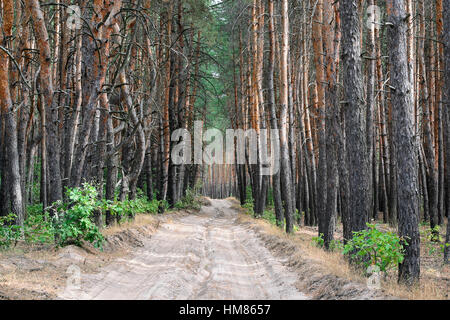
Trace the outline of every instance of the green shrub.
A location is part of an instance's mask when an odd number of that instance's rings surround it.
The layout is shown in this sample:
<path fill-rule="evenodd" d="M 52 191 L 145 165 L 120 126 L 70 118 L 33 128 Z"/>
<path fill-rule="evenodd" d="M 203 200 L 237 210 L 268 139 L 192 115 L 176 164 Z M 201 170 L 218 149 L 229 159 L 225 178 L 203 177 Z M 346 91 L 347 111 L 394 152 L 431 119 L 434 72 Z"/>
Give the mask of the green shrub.
<path fill-rule="evenodd" d="M 430 227 L 422 231 L 420 231 L 421 236 L 422 236 L 427 240 L 433 242 L 442 242 L 443 240 L 440 234 L 440 227 L 441 226 L 437 225 L 433 228 L 430 228 Z"/>
<path fill-rule="evenodd" d="M 119 217 L 119 220 L 123 217 L 125 216 L 125 211 L 122 203 L 118 201 L 114 201 L 103 199 L 101 205 L 101 209 L 103 213 L 107 212 L 108 211 L 112 216 Z"/>
<path fill-rule="evenodd" d="M 35 205 L 27 207 L 27 212 L 28 216 L 24 223 L 24 238 L 26 242 L 30 243 L 34 243 L 38 242 L 43 243 L 50 243 L 54 242 L 55 238 L 55 229 L 50 216 L 48 212 L 42 213 L 42 204 L 39 205 Z"/>
<path fill-rule="evenodd" d="M 27 218 L 24 222 L 23 227 L 13 224 L 16 217 L 13 213 L 4 217 L 0 217 L 0 246 L 4 249 L 10 248 L 13 243 L 15 244 L 20 240 L 24 240 L 29 243 L 53 243 L 55 238 L 55 230 L 50 217 L 48 213 L 42 213 L 42 204 L 38 205 L 34 205 L 27 208 Z"/>
<path fill-rule="evenodd" d="M 328 250 L 333 251 L 337 250 L 342 251 L 344 248 L 342 241 L 335 239 L 334 239 L 330 241 Z M 323 248 L 324 246 L 324 235 L 322 232 L 320 235 L 316 237 L 312 237 L 312 240 L 314 244 L 318 247 Z"/>
<path fill-rule="evenodd" d="M 160 201 L 155 199 L 149 201 L 146 196 L 140 196 L 133 200 L 129 200 L 121 201 L 102 200 L 101 205 L 101 209 L 104 214 L 107 210 L 113 215 L 119 218 L 119 221 L 132 218 L 137 214 L 147 213 L 154 214 L 158 214 L 158 209 L 161 204 L 167 208 L 167 201 L 163 200 Z"/>
<path fill-rule="evenodd" d="M 164 202 L 165 201 L 160 201 L 155 199 L 151 201 L 148 200 L 147 197 L 141 197 L 131 200 L 127 200 L 123 202 L 123 206 L 125 207 L 128 212 L 130 216 L 134 216 L 137 214 L 149 213 L 154 214 L 158 213 L 158 208 L 160 203 Z"/>
<path fill-rule="evenodd" d="M 141 189 L 137 189 L 137 194 L 135 199 L 131 200 L 129 200 L 127 204 L 130 212 L 133 216 L 137 214 L 148 213 L 154 214 L 158 213 L 158 207 L 161 201 L 160 201 L 156 199 L 149 200 L 148 198 Z"/>
<path fill-rule="evenodd" d="M 59 203 L 57 209 L 59 218 L 56 219 L 55 226 L 59 246 L 64 246 L 68 244 L 74 244 L 80 246 L 83 240 L 87 241 L 94 244 L 94 246 L 101 249 L 104 238 L 96 225 L 91 220 L 94 210 L 98 210 L 102 207 L 97 199 L 98 194 L 96 188 L 86 183 L 81 188 L 67 189 L 66 195 L 68 199 L 68 203 Z"/>
<path fill-rule="evenodd" d="M 403 243 L 407 244 L 406 242 L 393 232 L 383 232 L 377 229 L 375 224 L 371 224 L 367 223 L 368 229 L 357 232 L 354 232 L 353 238 L 344 246 L 343 253 L 345 254 L 349 254 L 354 261 L 358 264 L 362 264 L 366 268 L 371 265 L 375 265 L 379 267 L 381 271 L 385 272 L 389 269 L 396 266 L 404 260 L 404 252 Z"/>
<path fill-rule="evenodd" d="M 246 189 L 246 199 L 242 207 L 247 210 L 244 211 L 246 211 L 245 213 L 250 215 L 253 216 L 254 214 L 254 199 L 253 199 L 251 186 L 247 186 Z"/>
<path fill-rule="evenodd" d="M 270 223 L 274 225 L 276 225 L 276 217 L 274 211 L 275 210 L 264 210 L 264 212 L 262 218 L 266 220 Z"/>
<path fill-rule="evenodd" d="M 268 190 L 266 202 L 267 204 L 267 206 L 274 206 L 274 199 L 273 192 L 273 188 L 269 188 Z"/>
<path fill-rule="evenodd" d="M 313 237 L 312 238 L 312 242 L 318 247 L 323 248 L 324 246 L 324 240 L 323 238 L 324 236 L 322 232 L 319 236 Z"/>
<path fill-rule="evenodd" d="M 183 209 L 187 209 L 200 210 L 201 206 L 201 204 L 199 200 L 198 195 L 195 191 L 190 188 L 189 187 L 186 191 L 186 195 L 174 205 L 175 208 L 179 210 Z"/>
<path fill-rule="evenodd" d="M 0 248 L 5 249 L 10 248 L 12 244 L 16 245 L 22 236 L 21 227 L 13 224 L 17 215 L 11 213 L 10 215 L 0 217 Z"/>
<path fill-rule="evenodd" d="M 43 204 L 41 203 L 38 204 L 28 205 L 26 209 L 27 215 L 27 217 L 32 216 L 41 215 L 43 212 Z"/>
<path fill-rule="evenodd" d="M 295 209 L 295 222 L 296 222 L 300 223 L 302 219 L 302 217 L 304 213 L 303 211 L 301 212 L 300 213 L 298 209 Z"/>
<path fill-rule="evenodd" d="M 344 245 L 342 241 L 336 239 L 332 239 L 334 240 L 331 240 L 329 246 L 329 250 L 333 251 L 338 250 L 342 252 L 344 249 Z"/>
<path fill-rule="evenodd" d="M 254 214 L 254 208 L 253 199 L 251 199 L 247 198 L 244 204 L 244 205 L 241 206 L 245 209 L 246 209 L 245 213 L 253 216 Z"/>
<path fill-rule="evenodd" d="M 48 212 L 43 213 L 42 204 L 31 205 L 27 207 L 27 218 L 24 222 L 23 228 L 13 224 L 16 216 L 12 214 L 5 217 L 0 217 L 0 248 L 7 248 L 21 239 L 29 243 L 52 243 L 56 241 L 59 246 L 64 246 L 70 244 L 81 245 L 83 240 L 93 243 L 95 247 L 101 248 L 104 239 L 99 229 L 93 221 L 94 211 L 104 214 L 108 211 L 113 215 L 119 217 L 119 221 L 126 219 L 132 219 L 136 214 L 147 213 L 156 214 L 161 206 L 167 209 L 168 205 L 166 200 L 161 201 L 154 199 L 149 201 L 142 191 L 138 190 L 136 199 L 121 201 L 99 200 L 96 187 L 86 183 L 80 188 L 66 189 L 67 202 L 59 201 L 52 206 L 56 209 L 56 216 L 51 218 Z M 189 189 L 186 196 L 183 200 L 183 205 L 191 208 L 200 204 L 198 200 Z"/>
<path fill-rule="evenodd" d="M 428 227 L 428 228 L 422 231 L 420 231 L 421 236 L 425 238 L 424 245 L 428 250 L 428 253 L 431 255 L 436 254 L 440 256 L 444 253 L 445 249 L 445 248 L 449 246 L 449 244 L 445 242 L 443 238 L 440 234 L 440 227 L 441 226 L 437 225 L 433 228 Z"/>

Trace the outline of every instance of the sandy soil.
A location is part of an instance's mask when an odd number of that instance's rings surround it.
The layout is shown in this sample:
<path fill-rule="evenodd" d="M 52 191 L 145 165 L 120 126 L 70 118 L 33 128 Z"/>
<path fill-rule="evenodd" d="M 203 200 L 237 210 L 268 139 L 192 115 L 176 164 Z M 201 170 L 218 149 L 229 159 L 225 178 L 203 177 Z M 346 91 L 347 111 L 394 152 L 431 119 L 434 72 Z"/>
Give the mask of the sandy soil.
<path fill-rule="evenodd" d="M 297 275 L 284 266 L 282 259 L 274 257 L 254 232 L 236 222 L 237 214 L 228 200 L 211 200 L 211 206 L 204 206 L 198 214 L 192 214 L 161 225 L 153 235 L 143 241 L 143 246 L 136 249 L 130 257 L 117 259 L 105 267 L 98 274 L 81 274 L 81 283 L 74 283 L 58 296 L 63 299 L 308 299 L 305 295 L 296 288 Z"/>

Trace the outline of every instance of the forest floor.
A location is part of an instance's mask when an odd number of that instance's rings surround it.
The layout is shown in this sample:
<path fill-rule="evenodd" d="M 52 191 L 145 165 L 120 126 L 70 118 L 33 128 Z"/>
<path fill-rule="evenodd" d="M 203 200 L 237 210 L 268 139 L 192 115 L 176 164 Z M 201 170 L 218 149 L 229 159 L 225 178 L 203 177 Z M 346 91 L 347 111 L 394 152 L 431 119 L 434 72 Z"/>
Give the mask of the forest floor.
<path fill-rule="evenodd" d="M 240 218 L 241 222 L 250 224 L 264 240 L 268 246 L 276 254 L 286 255 L 290 258 L 288 264 L 297 268 L 297 272 L 305 274 L 303 284 L 315 299 L 343 299 L 353 298 L 360 299 L 366 292 L 361 295 L 357 293 L 349 296 L 348 292 L 340 293 L 340 289 L 345 288 L 341 281 L 365 285 L 368 279 L 363 270 L 352 268 L 339 250 L 326 251 L 319 247 L 314 240 L 319 232 L 317 226 L 296 226 L 294 234 L 286 235 L 281 228 L 274 226 L 274 213 L 269 221 L 264 219 L 256 220 L 247 213 L 236 200 L 230 199 L 233 203 L 233 208 L 241 212 Z M 411 300 L 436 299 L 448 300 L 450 290 L 450 266 L 444 264 L 441 249 L 441 243 L 430 241 L 429 225 L 422 222 L 420 226 L 421 240 L 421 270 L 420 283 L 412 287 L 397 284 L 397 268 L 392 269 L 380 277 L 380 289 L 378 293 L 385 297 L 381 299 L 407 299 Z M 372 221 L 380 230 L 385 231 L 397 232 L 396 228 L 382 222 L 381 214 L 376 221 Z M 337 223 L 334 239 L 342 241 L 343 237 L 342 224 Z M 446 225 L 440 228 L 440 238 L 445 240 Z M 280 250 L 279 246 L 287 248 Z M 268 208 L 270 212 L 274 208 Z M 313 270 L 317 270 L 316 275 Z M 279 243 L 282 245 L 273 245 Z"/>
<path fill-rule="evenodd" d="M 159 216 L 139 215 L 133 222 L 104 230 L 106 241 L 102 253 L 88 245 L 82 248 L 71 246 L 60 249 L 44 246 L 19 246 L 12 250 L 0 254 L 0 299 L 391 299 L 397 291 L 368 289 L 364 278 L 356 275 L 337 254 L 327 253 L 311 245 L 311 235 L 299 231 L 293 236 L 287 236 L 279 229 L 260 219 L 255 219 L 242 213 L 235 199 L 211 200 L 209 205 L 204 205 L 199 212 L 173 212 Z"/>
<path fill-rule="evenodd" d="M 421 261 L 420 266 L 421 266 L 420 285 L 411 288 L 399 285 L 397 282 L 398 272 L 396 268 L 391 269 L 381 279 L 381 286 L 387 294 L 396 296 L 402 299 L 449 299 L 450 285 L 450 266 L 443 263 L 443 254 L 441 248 L 441 244 L 445 238 L 446 226 L 440 227 L 440 233 L 441 243 L 429 240 L 429 224 L 421 224 L 419 228 L 421 235 L 421 250 L 420 257 Z M 324 254 L 322 249 L 318 252 L 316 248 L 310 248 L 311 251 L 321 259 L 322 263 L 327 265 L 329 270 L 336 271 L 337 275 L 358 281 L 366 281 L 367 278 L 349 267 L 348 263 L 343 259 L 341 254 L 337 252 L 327 253 Z M 317 227 L 308 227 L 302 226 L 296 233 L 295 238 L 303 244 L 304 248 L 309 241 L 310 247 L 315 246 L 311 237 L 317 237 L 318 232 Z M 376 224 L 378 229 L 385 231 L 397 232 L 396 228 L 382 222 L 382 218 L 371 222 Z M 343 237 L 342 225 L 338 224 L 335 234 L 335 238 L 342 241 Z"/>

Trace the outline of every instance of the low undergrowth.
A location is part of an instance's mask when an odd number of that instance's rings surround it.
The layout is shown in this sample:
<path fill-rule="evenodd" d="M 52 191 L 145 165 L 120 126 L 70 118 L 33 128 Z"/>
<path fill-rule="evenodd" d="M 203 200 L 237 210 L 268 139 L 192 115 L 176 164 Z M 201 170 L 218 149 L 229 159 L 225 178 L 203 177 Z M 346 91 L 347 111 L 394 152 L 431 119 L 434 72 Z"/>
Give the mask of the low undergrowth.
<path fill-rule="evenodd" d="M 187 209 L 200 210 L 202 204 L 199 196 L 198 195 L 198 190 L 188 188 L 186 192 L 186 196 L 181 199 L 174 205 L 174 208 L 180 210 Z"/>
<path fill-rule="evenodd" d="M 96 187 L 85 182 L 81 188 L 66 189 L 66 200 L 54 203 L 51 207 L 44 211 L 41 204 L 27 207 L 27 216 L 22 227 L 15 224 L 16 216 L 12 214 L 0 218 L 0 249 L 7 249 L 16 245 L 20 240 L 30 244 L 39 243 L 55 244 L 61 247 L 72 244 L 79 246 L 85 241 L 91 243 L 98 249 L 102 249 L 104 238 L 100 228 L 105 228 L 104 217 L 107 212 L 112 215 L 119 225 L 128 221 L 132 221 L 137 214 L 155 214 L 166 211 L 169 207 L 167 201 L 162 201 L 155 199 L 150 200 L 139 190 L 136 198 L 119 201 L 117 197 L 113 200 L 100 199 Z M 175 210 L 188 209 L 199 210 L 201 205 L 198 195 L 192 190 L 188 190 L 185 197 L 174 206 Z"/>
<path fill-rule="evenodd" d="M 330 243 L 328 250 L 339 252 L 348 257 L 357 265 L 363 266 L 365 270 L 374 265 L 380 271 L 386 274 L 388 270 L 396 269 L 399 263 L 403 262 L 404 256 L 404 247 L 408 243 L 393 232 L 389 231 L 386 232 L 380 231 L 377 225 L 367 223 L 367 229 L 358 232 L 354 232 L 353 238 L 345 244 L 341 240 L 333 239 Z M 317 247 L 324 248 L 324 244 L 323 233 L 320 236 L 312 237 L 312 241 Z"/>
<path fill-rule="evenodd" d="M 273 208 L 269 207 L 261 219 L 254 220 L 248 207 L 253 208 L 250 204 L 239 206 L 235 199 L 235 207 L 243 214 L 242 218 L 263 227 L 265 234 L 275 235 L 296 246 L 295 254 L 289 257 L 292 265 L 306 266 L 304 259 L 311 259 L 323 268 L 323 272 L 327 272 L 342 279 L 358 282 L 364 286 L 369 280 L 371 273 L 365 272 L 369 269 L 374 270 L 373 265 L 384 275 L 380 278 L 381 290 L 389 296 L 404 299 L 448 299 L 449 269 L 442 262 L 442 256 L 445 242 L 442 235 L 446 228 L 442 227 L 438 230 L 441 234 L 437 242 L 436 236 L 428 225 L 421 225 L 421 276 L 420 283 L 412 287 L 397 283 L 397 267 L 403 258 L 404 245 L 407 245 L 407 239 L 400 239 L 393 228 L 379 222 L 368 225 L 368 229 L 354 234 L 354 238 L 345 245 L 341 241 L 342 233 L 341 226 L 337 226 L 336 237 L 330 244 L 329 250 L 323 250 L 323 236 L 317 236 L 317 227 L 297 226 L 297 231 L 290 235 L 285 234 L 281 227 L 277 227 Z M 361 268 L 355 268 L 349 263 L 348 256 L 355 258 L 356 265 L 361 265 Z"/>

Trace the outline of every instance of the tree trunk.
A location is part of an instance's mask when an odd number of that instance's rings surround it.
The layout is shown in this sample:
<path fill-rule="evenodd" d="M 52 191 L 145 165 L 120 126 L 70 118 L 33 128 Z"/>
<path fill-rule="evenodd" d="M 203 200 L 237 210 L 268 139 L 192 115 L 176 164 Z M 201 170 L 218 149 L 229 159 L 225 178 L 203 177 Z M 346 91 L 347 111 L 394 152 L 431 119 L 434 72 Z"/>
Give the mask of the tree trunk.
<path fill-rule="evenodd" d="M 445 81 L 443 93 L 443 108 L 445 112 L 444 116 L 446 121 L 444 126 L 445 130 L 445 155 L 448 164 L 450 160 L 450 0 L 443 0 L 443 5 L 444 11 L 443 15 L 444 19 L 443 35 L 442 39 L 444 44 L 444 62 L 445 70 L 444 68 Z M 448 264 L 450 255 L 450 214 L 447 215 L 447 224 L 446 245 L 444 253 L 444 262 Z M 447 191 L 446 196 L 448 205 L 450 202 L 450 170 L 447 170 Z"/>
<path fill-rule="evenodd" d="M 387 7 L 389 16 L 388 37 L 390 52 L 391 88 L 391 98 L 393 107 L 394 139 L 398 172 L 397 173 L 398 209 L 399 235 L 407 242 L 404 260 L 399 266 L 399 282 L 409 284 L 415 283 L 419 280 L 420 270 L 420 239 L 418 227 L 419 221 L 418 211 L 417 156 L 418 151 L 414 128 L 414 106 L 411 93 L 412 87 L 408 74 L 407 25 L 404 0 L 388 0 Z"/>
<path fill-rule="evenodd" d="M 5 153 L 7 156 L 3 168 L 8 176 L 8 180 L 9 185 L 7 191 L 10 195 L 9 199 L 11 204 L 11 213 L 16 214 L 15 223 L 19 225 L 23 225 L 24 219 L 24 209 L 19 162 L 19 158 L 17 142 L 17 130 L 16 113 L 12 102 L 9 81 L 9 55 L 4 51 L 0 49 L 0 104 L 2 116 L 4 123 L 5 136 L 4 137 Z M 12 29 L 14 17 L 14 4 L 12 0 L 2 0 L 3 10 L 3 18 L 2 29 L 0 33 L 0 43 L 5 48 L 11 48 Z M 7 181 L 2 181 L 3 185 Z M 3 214 L 10 214 L 8 212 Z"/>
<path fill-rule="evenodd" d="M 291 168 L 288 148 L 287 131 L 287 126 L 288 116 L 287 112 L 288 104 L 288 63 L 289 41 L 289 28 L 288 5 L 288 0 L 282 0 L 281 18 L 282 30 L 282 40 L 281 47 L 280 68 L 281 84 L 280 93 L 280 102 L 281 106 L 280 111 L 280 146 L 281 170 L 281 178 L 282 196 L 283 196 L 286 224 L 286 232 L 289 233 L 293 232 L 293 215 L 291 202 L 292 198 L 291 193 L 292 189 L 291 184 L 292 180 L 291 173 Z"/>
<path fill-rule="evenodd" d="M 342 40 L 343 81 L 345 92 L 345 99 L 344 103 L 345 113 L 345 128 L 347 161 L 349 178 L 349 197 L 348 208 L 351 221 L 351 231 L 359 231 L 365 229 L 370 207 L 370 174 L 367 154 L 366 135 L 366 115 L 363 91 L 363 80 L 361 68 L 361 32 L 361 28 L 358 11 L 358 6 L 355 0 L 342 0 L 340 4 Z"/>
<path fill-rule="evenodd" d="M 274 0 L 268 0 L 269 28 L 269 38 L 270 48 L 269 52 L 268 81 L 268 109 L 270 112 L 270 119 L 271 129 L 278 131 L 277 114 L 276 116 L 275 103 L 274 81 L 275 61 L 275 42 L 274 15 Z M 275 213 L 277 225 L 280 226 L 283 224 L 283 214 L 281 190 L 280 177 L 280 169 L 272 177 L 273 198 L 274 198 Z M 272 139 L 275 143 L 271 152 L 275 154 L 280 152 L 279 139 Z"/>
<path fill-rule="evenodd" d="M 40 91 L 44 98 L 45 102 L 44 111 L 45 109 L 47 123 L 46 127 L 47 143 L 49 189 L 48 192 L 48 202 L 51 204 L 62 198 L 62 183 L 60 171 L 60 145 L 58 135 L 58 112 L 57 99 L 54 99 L 54 92 L 51 69 L 51 53 L 49 39 L 43 14 L 38 0 L 31 0 L 27 2 L 28 8 L 33 19 L 35 35 L 39 51 L 40 63 L 39 81 Z"/>
<path fill-rule="evenodd" d="M 324 233 L 326 216 L 327 179 L 326 144 L 325 120 L 326 116 L 325 105 L 325 95 L 324 86 L 325 78 L 324 74 L 323 47 L 323 35 L 322 31 L 323 19 L 323 0 L 318 0 L 315 8 L 312 28 L 314 60 L 316 76 L 317 102 L 317 108 L 319 116 L 318 123 L 318 143 L 319 153 L 318 162 L 317 183 L 316 190 L 317 194 L 316 198 L 317 202 L 317 213 L 319 225 L 319 235 Z"/>
<path fill-rule="evenodd" d="M 322 224 L 323 231 L 321 231 L 321 224 L 319 224 L 319 234 L 324 233 L 324 245 L 327 250 L 332 240 L 333 240 L 337 210 L 338 173 L 337 152 L 337 142 L 339 122 L 339 109 L 337 85 L 338 79 L 338 75 L 340 36 L 339 26 L 340 17 L 336 10 L 334 11 L 331 1 L 325 0 L 324 4 L 323 17 L 324 24 L 323 33 L 325 53 L 326 81 L 325 91 L 326 111 L 325 127 L 326 139 L 326 203 L 325 210 L 322 217 L 324 221 Z"/>

